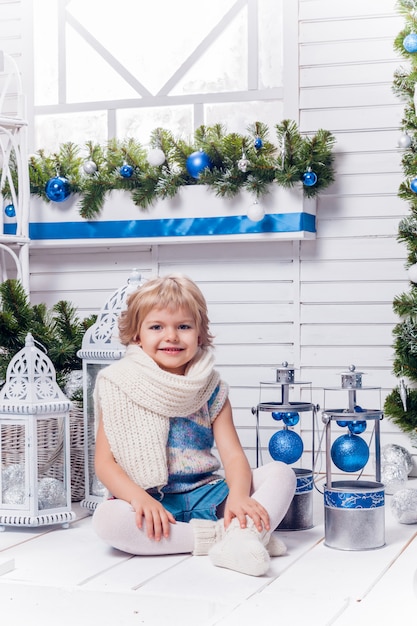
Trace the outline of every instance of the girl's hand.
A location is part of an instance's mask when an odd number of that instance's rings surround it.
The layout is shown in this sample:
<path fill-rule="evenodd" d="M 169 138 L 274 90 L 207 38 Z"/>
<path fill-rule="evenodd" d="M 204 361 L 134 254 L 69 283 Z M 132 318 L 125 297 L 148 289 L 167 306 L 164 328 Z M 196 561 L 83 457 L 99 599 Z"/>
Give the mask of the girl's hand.
<path fill-rule="evenodd" d="M 230 493 L 226 501 L 224 517 L 224 523 L 226 528 L 228 527 L 233 518 L 238 518 L 241 528 L 246 528 L 247 524 L 246 516 L 252 519 L 256 528 L 260 532 L 264 529 L 268 531 L 270 530 L 270 524 L 269 515 L 265 508 L 258 502 L 249 496 L 237 497 Z"/>
<path fill-rule="evenodd" d="M 160 541 L 162 537 L 169 538 L 170 524 L 175 524 L 176 522 L 172 514 L 163 507 L 161 503 L 145 492 L 144 493 L 134 497 L 130 503 L 136 514 L 136 526 L 142 530 L 144 522 L 148 538 L 156 541 Z"/>

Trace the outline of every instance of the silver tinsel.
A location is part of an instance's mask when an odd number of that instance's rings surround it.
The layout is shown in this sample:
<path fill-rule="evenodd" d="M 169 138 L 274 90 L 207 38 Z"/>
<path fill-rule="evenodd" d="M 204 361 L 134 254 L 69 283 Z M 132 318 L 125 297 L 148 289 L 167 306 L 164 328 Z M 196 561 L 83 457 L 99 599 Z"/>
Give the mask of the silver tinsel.
<path fill-rule="evenodd" d="M 25 468 L 24 464 L 11 464 L 2 469 L 2 487 L 3 493 L 11 487 L 16 486 L 20 486 L 23 490 L 25 481 Z"/>
<path fill-rule="evenodd" d="M 40 480 L 38 484 L 38 505 L 39 509 L 55 508 L 66 505 L 66 495 L 64 485 L 61 481 L 50 477 L 45 477 Z"/>
<path fill-rule="evenodd" d="M 105 486 L 94 476 L 91 491 L 93 496 L 103 497 L 107 495 L 107 490 Z"/>
<path fill-rule="evenodd" d="M 8 489 L 4 490 L 2 496 L 3 504 L 15 504 L 22 505 L 25 501 L 25 491 L 22 485 L 17 484 L 15 485 L 11 485 Z"/>
<path fill-rule="evenodd" d="M 391 509 L 393 514 L 400 523 L 407 524 L 412 524 L 417 523 L 417 489 L 406 488 L 396 492 L 393 497 L 391 503 Z"/>
<path fill-rule="evenodd" d="M 381 449 L 381 461 L 382 465 L 387 464 L 404 464 L 408 475 L 413 467 L 412 459 L 411 455 L 408 450 L 401 446 L 396 444 L 385 444 Z"/>
<path fill-rule="evenodd" d="M 408 478 L 408 474 L 404 463 L 398 464 L 389 463 L 383 465 L 381 471 L 381 480 L 384 485 L 386 494 L 393 494 L 400 490 L 404 488 Z"/>

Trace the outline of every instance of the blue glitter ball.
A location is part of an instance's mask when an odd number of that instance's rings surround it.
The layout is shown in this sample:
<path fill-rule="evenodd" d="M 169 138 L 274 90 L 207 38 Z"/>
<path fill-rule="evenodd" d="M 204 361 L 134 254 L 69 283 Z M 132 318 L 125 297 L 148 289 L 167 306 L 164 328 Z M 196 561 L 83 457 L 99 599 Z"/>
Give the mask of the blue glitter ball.
<path fill-rule="evenodd" d="M 16 213 L 15 208 L 13 204 L 9 204 L 5 206 L 4 211 L 5 215 L 10 218 L 12 218 L 16 216 Z"/>
<path fill-rule="evenodd" d="M 61 177 L 53 177 L 46 183 L 45 190 L 46 195 L 50 201 L 57 202 L 57 203 L 65 201 L 70 195 L 71 191 L 70 185 L 68 179 Z"/>
<path fill-rule="evenodd" d="M 259 137 L 257 137 L 254 142 L 254 146 L 256 150 L 260 150 L 263 146 L 263 142 L 261 138 Z"/>
<path fill-rule="evenodd" d="M 211 169 L 212 165 L 210 158 L 204 151 L 196 151 L 189 155 L 186 161 L 186 168 L 191 177 L 198 179 L 200 175 L 203 170 L 207 168 Z"/>
<path fill-rule="evenodd" d="M 403 46 L 406 51 L 410 53 L 414 53 L 417 52 L 417 34 L 415 33 L 411 33 L 405 37 L 403 41 Z"/>
<path fill-rule="evenodd" d="M 125 164 L 120 167 L 119 171 L 122 177 L 126 178 L 130 178 L 133 174 L 133 167 L 127 164 Z"/>
<path fill-rule="evenodd" d="M 364 420 L 357 421 L 355 420 L 356 421 L 351 421 L 348 425 L 349 431 L 354 434 L 360 434 L 364 432 L 366 430 L 367 426 L 367 422 Z"/>
<path fill-rule="evenodd" d="M 315 185 L 317 181 L 317 175 L 312 171 L 308 171 L 303 174 L 302 181 L 305 186 L 310 187 Z"/>
<path fill-rule="evenodd" d="M 359 436 L 352 434 L 347 434 L 337 438 L 334 442 L 331 448 L 331 457 L 333 462 L 338 469 L 347 472 L 355 472 L 363 468 L 369 460 L 369 448 L 365 441 Z"/>
<path fill-rule="evenodd" d="M 349 423 L 349 420 L 337 420 L 336 422 L 338 426 L 343 427 L 347 427 Z"/>
<path fill-rule="evenodd" d="M 272 417 L 274 420 L 279 421 L 283 419 L 284 413 L 280 412 L 272 412 Z"/>
<path fill-rule="evenodd" d="M 298 423 L 300 418 L 298 413 L 296 412 L 286 412 L 283 417 L 283 421 L 286 426 L 294 426 Z"/>
<path fill-rule="evenodd" d="M 283 429 L 283 430 L 276 432 L 271 438 L 269 442 L 269 452 L 272 458 L 277 461 L 281 461 L 287 464 L 291 464 L 297 461 L 301 457 L 304 448 L 301 437 L 294 431 Z"/>

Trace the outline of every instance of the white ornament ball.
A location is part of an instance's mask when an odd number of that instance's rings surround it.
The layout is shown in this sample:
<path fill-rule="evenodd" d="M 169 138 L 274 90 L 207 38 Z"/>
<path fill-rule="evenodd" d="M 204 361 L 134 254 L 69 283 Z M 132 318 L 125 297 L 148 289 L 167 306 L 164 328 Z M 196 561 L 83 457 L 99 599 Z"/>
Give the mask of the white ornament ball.
<path fill-rule="evenodd" d="M 400 147 L 402 149 L 407 149 L 411 146 L 412 140 L 411 142 L 411 138 L 407 133 L 403 133 L 398 140 L 398 147 Z"/>
<path fill-rule="evenodd" d="M 385 491 L 388 494 L 394 494 L 405 487 L 408 477 L 408 473 L 404 463 L 398 464 L 388 463 L 381 466 L 381 481 L 384 485 Z"/>
<path fill-rule="evenodd" d="M 237 166 L 240 171 L 244 173 L 248 170 L 247 169 L 249 162 L 245 157 L 243 157 L 237 162 Z"/>
<path fill-rule="evenodd" d="M 406 488 L 398 491 L 394 494 L 391 503 L 391 510 L 393 514 L 400 523 L 407 524 L 412 524 L 417 523 L 417 489 Z"/>
<path fill-rule="evenodd" d="M 64 484 L 60 481 L 51 477 L 45 477 L 40 480 L 38 484 L 38 503 L 39 509 L 44 509 L 53 508 L 66 505 L 66 494 Z"/>
<path fill-rule="evenodd" d="M 85 173 L 90 175 L 95 173 L 97 170 L 97 166 L 95 162 L 91 160 L 87 161 L 83 164 L 83 169 Z"/>
<path fill-rule="evenodd" d="M 412 469 L 413 465 L 412 459 L 411 455 L 407 449 L 397 444 L 385 444 L 381 449 L 381 459 L 382 465 L 387 464 L 404 464 L 408 475 Z"/>
<path fill-rule="evenodd" d="M 166 161 L 166 157 L 164 153 L 161 149 L 153 149 L 149 151 L 148 156 L 148 161 L 151 166 L 160 166 Z"/>
<path fill-rule="evenodd" d="M 258 222 L 262 220 L 265 216 L 265 212 L 263 208 L 258 202 L 254 202 L 249 208 L 247 214 L 247 216 L 250 220 L 254 222 Z"/>
<path fill-rule="evenodd" d="M 416 283 L 417 283 L 417 264 L 414 264 L 408 268 L 408 277 L 411 282 Z"/>
<path fill-rule="evenodd" d="M 3 492 L 2 496 L 2 500 L 4 504 L 24 504 L 25 500 L 25 493 L 24 488 L 20 485 L 16 484 L 11 486 Z"/>

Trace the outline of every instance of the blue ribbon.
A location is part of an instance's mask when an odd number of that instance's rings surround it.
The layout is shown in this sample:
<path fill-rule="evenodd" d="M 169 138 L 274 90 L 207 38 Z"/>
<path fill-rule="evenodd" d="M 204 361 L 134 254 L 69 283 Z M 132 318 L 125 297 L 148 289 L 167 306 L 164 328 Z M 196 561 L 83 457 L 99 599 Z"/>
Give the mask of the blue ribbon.
<path fill-rule="evenodd" d="M 29 226 L 29 237 L 33 240 L 62 239 L 62 240 L 75 239 L 142 238 L 207 236 L 289 232 L 315 232 L 315 216 L 310 214 L 301 212 L 284 214 L 268 214 L 259 222 L 253 222 L 246 216 L 207 217 L 199 218 L 163 219 L 108 221 L 56 222 L 32 222 Z M 4 234 L 14 234 L 8 229 L 14 224 L 4 224 Z"/>
<path fill-rule="evenodd" d="M 384 506 L 384 490 L 373 492 L 354 492 L 332 491 L 324 490 L 324 503 L 326 507 L 344 509 L 372 509 Z"/>

